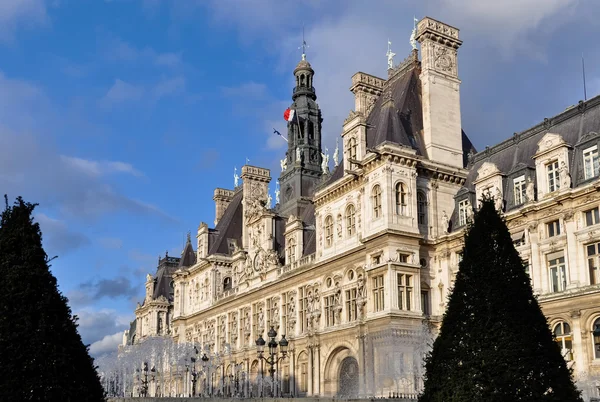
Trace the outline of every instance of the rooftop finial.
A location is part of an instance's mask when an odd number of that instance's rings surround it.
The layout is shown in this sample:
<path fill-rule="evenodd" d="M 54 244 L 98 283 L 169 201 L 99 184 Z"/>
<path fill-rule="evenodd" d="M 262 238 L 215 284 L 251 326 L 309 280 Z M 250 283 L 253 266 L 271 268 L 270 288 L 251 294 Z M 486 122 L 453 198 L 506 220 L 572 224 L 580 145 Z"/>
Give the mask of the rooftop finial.
<path fill-rule="evenodd" d="M 191 243 L 191 233 L 189 230 L 187 233 L 187 243 Z"/>
<path fill-rule="evenodd" d="M 388 49 L 386 54 L 388 61 L 388 69 L 392 69 L 393 67 L 393 58 L 396 54 L 391 51 L 391 42 L 388 38 Z"/>
<path fill-rule="evenodd" d="M 413 29 L 411 33 L 410 38 L 409 40 L 413 50 L 416 50 L 417 48 L 416 33 L 417 35 L 417 27 L 418 19 L 415 17 L 413 17 L 413 20 L 414 24 Z"/>
<path fill-rule="evenodd" d="M 302 46 L 298 48 L 300 49 L 301 47 L 302 51 L 302 60 L 306 60 L 306 48 L 310 47 L 306 43 L 305 39 L 305 35 L 304 24 L 303 25 L 302 42 Z"/>

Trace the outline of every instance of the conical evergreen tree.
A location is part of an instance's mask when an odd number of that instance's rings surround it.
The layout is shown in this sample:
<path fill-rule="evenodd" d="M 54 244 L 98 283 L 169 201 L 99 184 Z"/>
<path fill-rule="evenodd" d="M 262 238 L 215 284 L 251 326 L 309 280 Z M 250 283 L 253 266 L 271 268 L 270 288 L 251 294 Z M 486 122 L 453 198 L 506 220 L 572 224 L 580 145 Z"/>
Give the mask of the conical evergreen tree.
<path fill-rule="evenodd" d="M 419 398 L 419 402 L 548 402 L 568 402 L 581 401 L 580 392 L 576 389 L 569 370 L 532 290 L 524 264 L 514 246 L 504 221 L 495 209 L 493 200 L 485 199 L 465 237 L 464 253 L 443 320 L 440 333 L 426 359 L 426 374 L 424 391 Z"/>
<path fill-rule="evenodd" d="M 104 393 L 92 359 L 77 330 L 77 317 L 73 316 L 65 298 L 58 290 L 56 279 L 49 270 L 49 260 L 42 246 L 41 232 L 38 224 L 33 222 L 31 214 L 37 204 L 25 203 L 20 196 L 11 208 L 5 195 L 6 208 L 2 214 L 0 224 L 0 401 L 105 401 Z"/>

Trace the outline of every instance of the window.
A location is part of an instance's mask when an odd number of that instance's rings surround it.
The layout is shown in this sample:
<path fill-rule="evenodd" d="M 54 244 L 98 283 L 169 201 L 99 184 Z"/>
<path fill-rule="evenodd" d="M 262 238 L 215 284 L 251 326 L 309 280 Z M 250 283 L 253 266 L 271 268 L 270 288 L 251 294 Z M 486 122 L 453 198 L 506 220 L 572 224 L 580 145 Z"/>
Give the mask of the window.
<path fill-rule="evenodd" d="M 307 392 L 308 386 L 308 363 L 306 362 L 301 362 L 300 365 L 300 392 L 305 393 Z"/>
<path fill-rule="evenodd" d="M 232 281 L 231 277 L 225 277 L 223 281 L 223 291 L 227 291 L 232 289 Z"/>
<path fill-rule="evenodd" d="M 560 189 L 559 170 L 559 164 L 557 160 L 546 165 L 548 184 L 548 192 L 553 192 Z"/>
<path fill-rule="evenodd" d="M 458 207 L 459 205 L 458 211 L 459 209 L 459 223 L 458 221 L 459 226 L 463 226 L 466 225 L 467 221 L 468 213 L 469 203 L 468 199 L 464 199 L 459 202 Z"/>
<path fill-rule="evenodd" d="M 376 312 L 383 311 L 385 307 L 384 298 L 384 275 L 379 275 L 372 278 L 373 287 L 373 291 L 374 311 Z"/>
<path fill-rule="evenodd" d="M 548 263 L 550 278 L 550 287 L 552 292 L 560 292 L 565 290 L 566 286 L 566 271 L 564 257 L 561 253 L 556 253 L 548 256 Z"/>
<path fill-rule="evenodd" d="M 355 138 L 350 138 L 349 142 L 349 146 L 348 151 L 349 149 L 349 158 L 352 159 L 357 159 L 357 143 Z"/>
<path fill-rule="evenodd" d="M 288 332 L 288 323 L 287 319 L 288 309 L 288 304 L 289 306 L 290 302 L 288 299 L 288 294 L 286 293 L 282 293 L 281 298 L 281 315 L 280 319 L 281 321 L 281 328 L 283 329 L 282 333 L 284 334 Z"/>
<path fill-rule="evenodd" d="M 306 289 L 305 287 L 301 287 L 298 292 L 299 296 L 299 310 L 300 332 L 302 333 L 306 331 L 308 327 L 308 316 L 307 311 L 308 299 Z"/>
<path fill-rule="evenodd" d="M 258 329 L 259 306 L 258 303 L 254 303 L 252 307 L 252 328 L 253 338 L 258 338 L 258 336 L 262 334 L 264 330 L 264 328 Z M 262 307 L 260 307 L 261 312 L 262 311 Z"/>
<path fill-rule="evenodd" d="M 296 250 L 295 238 L 291 237 L 288 240 L 288 263 L 292 263 L 295 262 Z"/>
<path fill-rule="evenodd" d="M 357 306 L 356 302 L 357 294 L 357 289 L 353 288 L 345 291 L 346 301 L 346 320 L 349 322 L 355 321 L 357 318 Z"/>
<path fill-rule="evenodd" d="M 429 296 L 429 291 L 425 290 L 424 290 L 422 291 L 421 292 L 421 307 L 424 315 L 428 316 L 431 314 Z"/>
<path fill-rule="evenodd" d="M 406 215 L 407 195 L 406 190 L 406 186 L 402 183 L 397 183 L 395 190 L 395 202 L 396 208 L 395 213 L 399 215 Z"/>
<path fill-rule="evenodd" d="M 560 235 L 561 231 L 560 230 L 560 225 L 559 220 L 555 220 L 546 224 L 548 237 L 552 237 Z"/>
<path fill-rule="evenodd" d="M 325 304 L 325 323 L 326 327 L 330 327 L 335 325 L 336 324 L 335 319 L 335 295 L 329 295 L 331 296 L 327 296 L 324 298 Z"/>
<path fill-rule="evenodd" d="M 599 175 L 599 164 L 598 149 L 596 145 L 592 147 L 588 148 L 583 151 L 584 175 L 584 179 L 589 179 L 595 177 Z"/>
<path fill-rule="evenodd" d="M 554 328 L 553 332 L 555 339 L 558 344 L 562 354 L 566 361 L 570 361 L 573 359 L 572 350 L 572 343 L 571 330 L 569 324 L 565 322 L 559 322 Z"/>
<path fill-rule="evenodd" d="M 379 185 L 375 185 L 372 190 L 372 196 L 373 214 L 373 218 L 376 219 L 382 216 L 382 207 L 381 188 Z"/>
<path fill-rule="evenodd" d="M 594 243 L 586 246 L 586 250 L 590 280 L 590 285 L 599 284 L 600 282 L 599 268 L 600 266 L 599 262 L 600 260 L 600 243 Z"/>
<path fill-rule="evenodd" d="M 375 266 L 380 264 L 381 262 L 381 254 L 377 254 L 377 255 L 372 256 L 372 265 Z"/>
<path fill-rule="evenodd" d="M 356 228 L 355 209 L 354 205 L 350 204 L 346 209 L 346 224 L 347 234 L 349 237 L 354 235 L 356 232 Z"/>
<path fill-rule="evenodd" d="M 594 348 L 594 358 L 596 359 L 600 359 L 600 335 L 600 322 L 600 318 L 599 318 L 594 321 L 592 328 L 592 337 Z"/>
<path fill-rule="evenodd" d="M 398 252 L 398 262 L 405 263 L 409 263 L 410 254 L 403 253 L 399 251 Z"/>
<path fill-rule="evenodd" d="M 417 206 L 418 220 L 418 224 L 423 224 L 423 225 L 427 224 L 427 202 L 425 194 L 423 192 L 419 191 L 417 194 Z"/>
<path fill-rule="evenodd" d="M 398 298 L 398 309 L 403 310 L 410 311 L 412 307 L 412 296 L 413 292 L 412 275 L 404 274 L 397 274 Z"/>
<path fill-rule="evenodd" d="M 591 226 L 600 223 L 600 216 L 598 207 L 592 209 L 585 212 L 585 216 L 586 226 Z"/>
<path fill-rule="evenodd" d="M 228 330 L 228 341 L 231 346 L 233 347 L 237 346 L 235 345 L 237 338 L 237 333 L 233 331 L 235 325 L 233 324 L 237 324 L 237 317 L 236 313 L 230 312 L 228 316 L 229 316 Z"/>
<path fill-rule="evenodd" d="M 520 205 L 526 201 L 526 184 L 525 177 L 524 175 L 514 179 L 513 183 L 514 199 L 514 205 Z"/>
<path fill-rule="evenodd" d="M 333 219 L 330 215 L 325 218 L 325 229 L 326 247 L 330 247 L 332 245 L 333 241 Z"/>

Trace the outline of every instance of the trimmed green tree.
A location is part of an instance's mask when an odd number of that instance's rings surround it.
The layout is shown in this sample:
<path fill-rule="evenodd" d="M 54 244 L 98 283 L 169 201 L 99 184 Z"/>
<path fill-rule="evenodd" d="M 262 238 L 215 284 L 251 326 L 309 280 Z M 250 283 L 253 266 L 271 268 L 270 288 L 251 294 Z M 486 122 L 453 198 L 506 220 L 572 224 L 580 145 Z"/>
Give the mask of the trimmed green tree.
<path fill-rule="evenodd" d="M 582 401 L 559 347 L 555 341 L 531 287 L 524 263 L 513 245 L 509 231 L 503 219 L 496 210 L 492 199 L 484 199 L 480 208 L 466 234 L 463 256 L 442 322 L 441 329 L 425 362 L 426 371 L 424 389 L 419 402 L 515 402 L 519 401 L 544 402 L 567 402 Z"/>
<path fill-rule="evenodd" d="M 0 226 L 0 400 L 15 401 L 105 401 L 104 392 L 92 359 L 77 330 L 77 317 L 73 316 L 65 298 L 58 290 L 56 279 L 50 271 L 49 259 L 42 246 L 42 238 L 39 224 L 33 222 L 32 213 L 37 204 L 26 203 L 20 196 L 11 207 L 5 195 L 6 208 L 2 214 Z"/>

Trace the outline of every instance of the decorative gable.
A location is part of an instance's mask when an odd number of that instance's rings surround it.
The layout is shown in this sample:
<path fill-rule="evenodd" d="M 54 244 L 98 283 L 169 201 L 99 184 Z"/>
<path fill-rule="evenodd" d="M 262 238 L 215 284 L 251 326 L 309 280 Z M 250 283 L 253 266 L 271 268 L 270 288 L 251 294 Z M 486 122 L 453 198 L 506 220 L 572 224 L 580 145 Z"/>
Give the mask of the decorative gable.
<path fill-rule="evenodd" d="M 566 146 L 568 145 L 559 134 L 547 133 L 538 143 L 538 151 L 534 158 L 537 158 L 560 147 Z"/>
<path fill-rule="evenodd" d="M 547 133 L 538 143 L 538 152 L 532 157 L 535 161 L 537 190 L 538 200 L 552 193 L 569 189 L 571 185 L 571 181 L 569 161 L 569 151 L 570 145 L 564 141 L 561 135 L 552 133 Z"/>
<path fill-rule="evenodd" d="M 476 195 L 476 200 L 480 200 L 484 193 L 490 196 L 492 196 L 499 200 L 498 202 L 501 206 L 501 201 L 504 197 L 503 192 L 503 174 L 498 168 L 496 164 L 489 162 L 484 162 L 477 171 L 477 178 L 474 182 Z"/>

